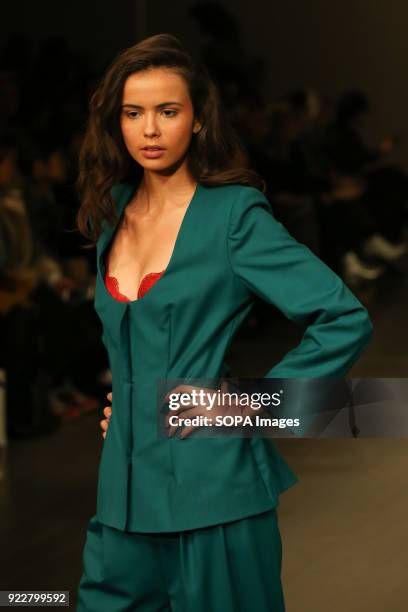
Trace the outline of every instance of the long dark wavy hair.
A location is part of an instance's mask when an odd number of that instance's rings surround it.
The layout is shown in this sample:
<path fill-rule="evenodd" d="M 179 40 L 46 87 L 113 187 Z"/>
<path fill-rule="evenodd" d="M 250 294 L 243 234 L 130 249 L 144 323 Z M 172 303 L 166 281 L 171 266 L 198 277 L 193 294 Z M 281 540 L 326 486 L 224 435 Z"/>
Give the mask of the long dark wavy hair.
<path fill-rule="evenodd" d="M 111 194 L 112 185 L 123 181 L 138 184 L 143 175 L 143 167 L 130 156 L 123 140 L 120 125 L 120 112 L 125 81 L 131 74 L 156 67 L 169 68 L 185 79 L 193 105 L 194 117 L 200 121 L 202 128 L 197 134 L 193 133 L 187 158 L 189 171 L 196 182 L 209 186 L 235 183 L 254 186 L 265 193 L 265 182 L 255 171 L 249 168 L 245 149 L 239 137 L 227 119 L 218 91 L 205 66 L 197 63 L 176 37 L 170 34 L 158 34 L 145 39 L 120 53 L 108 67 L 105 74 L 90 99 L 88 120 L 79 155 L 79 169 L 77 187 L 81 203 L 77 216 L 78 229 L 88 239 L 95 243 L 100 235 L 103 220 L 113 224 L 118 221 L 116 209 Z"/>

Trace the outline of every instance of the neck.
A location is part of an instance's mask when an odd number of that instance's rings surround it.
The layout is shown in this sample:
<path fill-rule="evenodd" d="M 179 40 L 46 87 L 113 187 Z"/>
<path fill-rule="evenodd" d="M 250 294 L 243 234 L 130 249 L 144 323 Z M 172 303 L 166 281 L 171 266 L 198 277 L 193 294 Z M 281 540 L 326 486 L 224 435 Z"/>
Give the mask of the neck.
<path fill-rule="evenodd" d="M 171 174 L 165 175 L 153 171 L 145 170 L 137 190 L 136 198 L 137 204 L 135 203 L 139 211 L 143 210 L 146 214 L 154 214 L 159 213 L 168 208 L 176 207 L 190 197 L 196 186 L 196 182 L 184 165 Z M 131 205 L 129 211 L 131 212 Z"/>
<path fill-rule="evenodd" d="M 140 183 L 140 187 L 145 194 L 152 198 L 162 200 L 170 192 L 176 193 L 190 190 L 196 183 L 186 166 L 186 164 L 184 164 L 173 172 L 166 175 L 155 171 L 145 170 Z"/>

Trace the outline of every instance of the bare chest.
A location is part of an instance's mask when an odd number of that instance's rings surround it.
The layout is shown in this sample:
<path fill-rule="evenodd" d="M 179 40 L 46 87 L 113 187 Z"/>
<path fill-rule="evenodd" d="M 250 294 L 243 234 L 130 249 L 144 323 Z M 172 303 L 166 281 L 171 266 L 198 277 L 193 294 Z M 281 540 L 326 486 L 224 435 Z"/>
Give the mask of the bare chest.
<path fill-rule="evenodd" d="M 165 271 L 171 259 L 186 209 L 181 208 L 162 215 L 157 219 L 133 215 L 125 216 L 118 229 L 108 254 L 107 263 L 107 269 L 109 276 L 114 276 L 117 282 L 121 293 L 125 295 L 131 300 L 136 300 L 138 296 L 138 291 L 142 281 L 146 275 Z"/>

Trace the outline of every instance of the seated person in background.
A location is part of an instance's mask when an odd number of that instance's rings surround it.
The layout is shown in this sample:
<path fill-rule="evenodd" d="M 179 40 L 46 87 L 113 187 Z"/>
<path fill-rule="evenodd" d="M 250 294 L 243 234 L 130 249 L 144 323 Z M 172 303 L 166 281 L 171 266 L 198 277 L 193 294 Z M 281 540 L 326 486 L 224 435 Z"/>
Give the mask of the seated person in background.
<path fill-rule="evenodd" d="M 361 137 L 362 120 L 369 108 L 369 98 L 360 90 L 351 90 L 346 92 L 338 99 L 333 119 L 327 127 L 324 142 L 324 152 L 334 185 L 332 201 L 346 201 L 359 200 L 360 215 L 371 219 L 371 229 L 368 234 L 362 231 L 360 244 L 361 254 L 377 257 L 387 262 L 394 261 L 406 252 L 406 246 L 404 239 L 404 224 L 406 220 L 406 206 L 408 199 L 408 179 L 401 169 L 389 162 L 388 156 L 395 146 L 395 140 L 387 136 L 377 148 L 368 148 Z"/>

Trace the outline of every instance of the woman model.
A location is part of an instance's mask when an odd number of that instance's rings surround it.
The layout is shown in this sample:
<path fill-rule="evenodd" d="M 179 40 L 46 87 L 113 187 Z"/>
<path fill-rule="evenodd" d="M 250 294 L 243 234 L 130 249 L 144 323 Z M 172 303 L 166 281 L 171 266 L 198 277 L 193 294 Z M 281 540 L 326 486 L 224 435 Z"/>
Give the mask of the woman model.
<path fill-rule="evenodd" d="M 215 86 L 173 35 L 164 34 L 151 37 L 124 51 L 111 64 L 91 100 L 89 121 L 81 151 L 79 184 L 82 202 L 78 218 L 79 228 L 97 244 L 97 278 L 95 308 L 103 324 L 103 340 L 108 351 L 113 380 L 111 416 L 104 443 L 99 470 L 96 514 L 89 521 L 83 555 L 83 573 L 79 586 L 77 612 L 159 611 L 186 612 L 283 612 L 285 608 L 281 577 L 282 550 L 276 511 L 280 494 L 298 480 L 268 439 L 260 437 L 198 437 L 186 426 L 177 437 L 171 426 L 169 436 L 158 436 L 157 382 L 182 378 L 217 378 L 229 372 L 223 355 L 257 296 L 276 306 L 289 318 L 307 327 L 301 342 L 267 373 L 266 378 L 287 377 L 344 376 L 366 346 L 373 329 L 365 308 L 331 270 L 305 246 L 297 242 L 275 218 L 257 175 L 245 167 L 245 159 L 235 135 L 226 122 Z M 205 414 L 206 408 L 185 406 L 183 416 Z M 232 415 L 241 412 L 238 404 L 226 406 Z"/>

